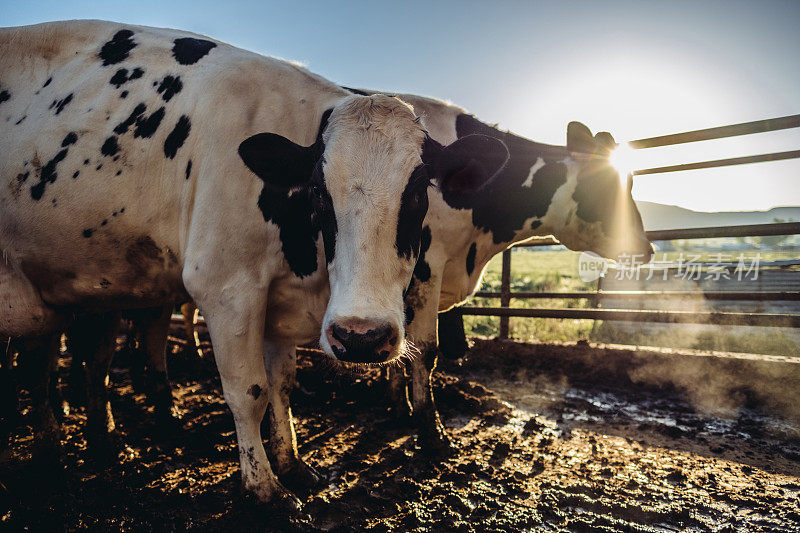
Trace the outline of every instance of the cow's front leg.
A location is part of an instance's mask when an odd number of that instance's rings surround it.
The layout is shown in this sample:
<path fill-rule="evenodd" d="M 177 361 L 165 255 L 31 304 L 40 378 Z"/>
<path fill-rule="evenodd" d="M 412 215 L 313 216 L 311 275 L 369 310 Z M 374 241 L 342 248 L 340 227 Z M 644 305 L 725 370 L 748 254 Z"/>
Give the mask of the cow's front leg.
<path fill-rule="evenodd" d="M 407 297 L 407 303 L 414 303 L 413 320 L 407 325 L 407 331 L 419 352 L 411 361 L 411 383 L 413 418 L 419 434 L 418 442 L 424 451 L 433 455 L 447 455 L 455 451 L 442 423 L 435 405 L 431 382 L 432 374 L 435 368 L 438 354 L 437 335 L 437 325 L 440 279 L 436 272 L 440 272 L 431 261 L 431 269 L 434 273 L 427 282 L 417 285 Z"/>
<path fill-rule="evenodd" d="M 263 445 L 260 427 L 271 395 L 262 353 L 262 345 L 266 303 L 266 298 L 257 302 L 237 302 L 217 307 L 213 301 L 206 303 L 198 298 L 198 303 L 206 319 L 214 348 L 214 354 L 221 379 L 224 397 L 233 415 L 237 436 L 243 488 L 263 502 L 269 502 L 292 511 L 300 509 L 300 501 L 280 484 L 272 470 Z"/>
<path fill-rule="evenodd" d="M 107 389 L 110 365 L 116 346 L 116 339 L 121 318 L 119 311 L 110 313 L 85 315 L 75 320 L 68 329 L 71 349 L 80 354 L 86 365 L 87 391 L 87 415 L 86 438 L 90 448 L 98 459 L 102 461 L 110 460 L 117 453 L 117 443 L 115 437 L 115 423 L 111 408 Z"/>
<path fill-rule="evenodd" d="M 436 366 L 438 355 L 438 348 L 436 343 L 418 343 L 421 353 L 412 361 L 413 417 L 419 433 L 419 441 L 423 451 L 435 455 L 448 455 L 455 450 L 442 423 L 434 401 L 431 379 Z"/>
<path fill-rule="evenodd" d="M 320 482 L 321 476 L 299 456 L 290 402 L 290 395 L 295 385 L 297 364 L 295 346 L 264 341 L 264 357 L 269 386 L 267 390 L 268 400 L 266 413 L 269 432 L 267 452 L 274 471 L 285 485 L 293 490 L 304 491 L 314 487 Z"/>
<path fill-rule="evenodd" d="M 387 366 L 386 371 L 387 389 L 390 405 L 396 416 L 402 418 L 410 416 L 412 411 L 408 393 L 408 380 L 406 374 L 406 365 L 404 361 L 399 361 L 393 365 Z"/>

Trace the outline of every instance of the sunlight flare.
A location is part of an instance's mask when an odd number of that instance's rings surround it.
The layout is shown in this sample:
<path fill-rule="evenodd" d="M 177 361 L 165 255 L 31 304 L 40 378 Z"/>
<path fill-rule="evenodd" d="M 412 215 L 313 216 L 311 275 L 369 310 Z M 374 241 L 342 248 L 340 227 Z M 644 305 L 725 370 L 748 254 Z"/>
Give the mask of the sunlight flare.
<path fill-rule="evenodd" d="M 619 178 L 623 184 L 627 184 L 627 176 L 636 169 L 635 151 L 627 142 L 619 143 L 617 148 L 610 153 L 610 163 L 619 173 Z"/>

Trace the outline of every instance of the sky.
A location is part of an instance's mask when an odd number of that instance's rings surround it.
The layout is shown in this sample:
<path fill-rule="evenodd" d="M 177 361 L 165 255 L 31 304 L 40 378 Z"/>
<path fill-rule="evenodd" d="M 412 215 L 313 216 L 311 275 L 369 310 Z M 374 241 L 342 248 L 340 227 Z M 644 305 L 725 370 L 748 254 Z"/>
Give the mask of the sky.
<path fill-rule="evenodd" d="M 135 2 L 0 0 L 0 27 L 67 19 L 92 18 L 194 31 L 256 52 L 301 61 L 311 70 L 344 85 L 433 96 L 460 105 L 484 121 L 541 142 L 564 144 L 567 122 L 580 119 L 594 131 L 609 131 L 620 141 L 800 113 L 800 1 L 666 1 L 662 2 L 580 1 L 540 2 L 504 1 L 304 2 L 139 0 Z M 762 210 L 785 205 L 800 205 L 800 160 L 636 177 L 634 198 L 706 211 L 727 210 Z M 634 151 L 631 164 L 637 168 L 800 149 L 800 129 L 679 146 Z"/>

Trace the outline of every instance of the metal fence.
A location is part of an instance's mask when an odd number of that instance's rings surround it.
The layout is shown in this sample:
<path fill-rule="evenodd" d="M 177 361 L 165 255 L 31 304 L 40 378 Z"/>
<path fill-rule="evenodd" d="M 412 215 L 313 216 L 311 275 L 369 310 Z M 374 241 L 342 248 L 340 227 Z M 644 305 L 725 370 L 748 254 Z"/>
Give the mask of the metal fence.
<path fill-rule="evenodd" d="M 605 296 L 632 298 L 702 298 L 714 300 L 800 301 L 800 291 L 747 292 L 743 291 L 696 292 L 686 291 L 624 291 L 566 292 L 511 292 L 511 248 L 502 253 L 501 292 L 477 292 L 476 296 L 486 298 L 499 298 L 500 307 L 462 307 L 456 311 L 462 315 L 500 316 L 499 338 L 509 338 L 509 317 L 525 317 L 571 319 L 597 319 L 604 320 L 784 327 L 800 328 L 800 314 L 716 312 L 667 311 L 616 309 L 532 308 L 511 308 L 511 298 L 530 299 L 586 299 L 596 301 Z M 789 116 L 642 139 L 630 142 L 631 148 L 642 149 L 724 138 L 800 127 L 800 115 Z M 774 223 L 766 224 L 676 229 L 648 231 L 647 236 L 652 241 L 733 237 L 746 237 L 800 234 L 800 223 Z M 674 172 L 800 158 L 800 150 L 787 151 L 635 170 L 633 176 Z M 556 245 L 559 241 L 549 238 L 521 244 L 515 247 L 532 247 Z"/>

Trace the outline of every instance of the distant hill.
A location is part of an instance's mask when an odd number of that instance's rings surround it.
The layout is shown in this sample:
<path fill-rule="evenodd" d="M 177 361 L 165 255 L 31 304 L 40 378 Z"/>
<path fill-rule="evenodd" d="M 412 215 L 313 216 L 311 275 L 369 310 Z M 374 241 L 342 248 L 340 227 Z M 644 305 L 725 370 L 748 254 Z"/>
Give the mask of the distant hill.
<path fill-rule="evenodd" d="M 800 206 L 784 207 L 778 207 L 765 211 L 699 212 L 676 206 L 641 201 L 637 202 L 646 230 L 671 229 L 698 227 L 772 223 L 776 219 L 800 221 Z"/>

